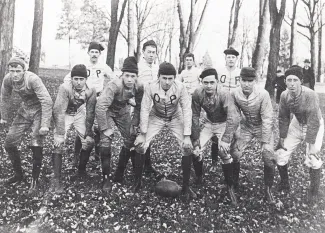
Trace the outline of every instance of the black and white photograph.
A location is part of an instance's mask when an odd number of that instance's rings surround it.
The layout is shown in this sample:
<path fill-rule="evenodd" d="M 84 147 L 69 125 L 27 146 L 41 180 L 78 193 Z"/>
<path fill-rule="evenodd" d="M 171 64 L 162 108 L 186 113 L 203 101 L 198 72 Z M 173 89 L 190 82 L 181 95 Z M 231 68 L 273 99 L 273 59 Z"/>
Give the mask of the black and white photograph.
<path fill-rule="evenodd" d="M 0 0 L 0 233 L 244 233 L 325 233 L 325 172 L 324 168 L 325 66 L 325 0 Z"/>

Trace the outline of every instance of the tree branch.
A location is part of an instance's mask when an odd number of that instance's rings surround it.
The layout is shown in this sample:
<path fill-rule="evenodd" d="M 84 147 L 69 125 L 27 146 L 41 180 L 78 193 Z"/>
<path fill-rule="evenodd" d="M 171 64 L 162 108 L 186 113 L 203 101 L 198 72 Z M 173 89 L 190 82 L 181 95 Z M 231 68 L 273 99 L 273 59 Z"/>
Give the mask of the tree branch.
<path fill-rule="evenodd" d="M 310 37 L 301 32 L 297 30 L 298 33 L 305 37 L 310 41 L 312 39 Z"/>

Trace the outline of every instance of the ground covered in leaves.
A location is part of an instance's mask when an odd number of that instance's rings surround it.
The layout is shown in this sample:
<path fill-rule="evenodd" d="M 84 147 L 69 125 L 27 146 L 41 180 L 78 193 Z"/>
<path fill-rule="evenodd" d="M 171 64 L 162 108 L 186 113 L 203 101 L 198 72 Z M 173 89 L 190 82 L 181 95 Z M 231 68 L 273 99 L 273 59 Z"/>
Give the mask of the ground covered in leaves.
<path fill-rule="evenodd" d="M 215 172 L 211 170 L 211 162 L 208 150 L 205 154 L 205 168 L 204 183 L 201 187 L 193 184 L 194 171 L 191 181 L 192 188 L 198 195 L 197 199 L 189 201 L 178 198 L 173 199 L 159 197 L 154 193 L 155 179 L 149 176 L 145 176 L 142 191 L 136 195 L 129 191 L 133 181 L 131 166 L 129 162 L 124 184 L 115 184 L 110 194 L 101 193 L 101 178 L 100 163 L 92 157 L 87 169 L 90 175 L 88 179 L 81 180 L 76 178 L 76 170 L 72 163 L 73 149 L 73 133 L 71 133 L 64 158 L 63 172 L 64 194 L 56 195 L 49 191 L 50 182 L 52 174 L 51 156 L 53 145 L 53 133 L 47 137 L 44 149 L 44 161 L 40 179 L 40 193 L 36 196 L 28 196 L 28 184 L 24 183 L 8 187 L 1 184 L 0 193 L 0 232 L 176 232 L 325 232 L 324 171 L 322 178 L 320 203 L 313 206 L 308 206 L 306 200 L 309 178 L 308 168 L 303 165 L 303 146 L 293 156 L 290 164 L 289 173 L 292 188 L 289 196 L 274 191 L 277 204 L 273 206 L 263 202 L 263 167 L 258 144 L 253 142 L 246 152 L 242 161 L 242 169 L 240 175 L 240 182 L 241 186 L 237 194 L 239 198 L 239 207 L 232 207 L 226 195 L 220 161 Z M 156 168 L 166 174 L 168 178 L 181 184 L 180 151 L 177 146 L 175 139 L 168 131 L 164 131 L 156 137 L 152 147 L 152 159 Z M 30 182 L 31 172 L 31 152 L 27 147 L 29 138 L 27 134 L 20 148 L 23 168 Z M 11 163 L 1 147 L 0 176 L 1 182 L 12 175 Z M 54 101 L 61 80 L 50 77 L 43 77 L 45 84 L 48 88 Z M 117 132 L 114 139 L 113 148 L 113 156 L 111 166 L 115 170 L 118 154 L 121 144 L 120 136 Z M 325 112 L 325 94 L 319 94 L 323 116 Z M 14 96 L 13 109 L 17 109 L 20 99 Z M 0 144 L 3 144 L 5 133 L 1 129 L 0 136 Z M 279 182 L 279 176 L 277 171 L 275 183 Z M 277 126 L 273 129 L 277 135 Z M 324 159 L 324 148 L 321 153 Z"/>

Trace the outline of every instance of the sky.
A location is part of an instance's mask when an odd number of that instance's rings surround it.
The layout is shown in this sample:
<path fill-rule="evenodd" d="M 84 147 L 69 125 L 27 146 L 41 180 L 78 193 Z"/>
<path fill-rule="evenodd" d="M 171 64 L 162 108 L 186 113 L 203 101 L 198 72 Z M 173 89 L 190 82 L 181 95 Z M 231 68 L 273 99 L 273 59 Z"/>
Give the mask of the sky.
<path fill-rule="evenodd" d="M 214 65 L 218 67 L 224 64 L 224 59 L 223 52 L 226 47 L 228 31 L 229 14 L 232 0 L 210 0 L 210 4 L 206 14 L 205 22 L 199 37 L 199 42 L 195 45 L 194 54 L 200 59 L 208 51 Z M 44 13 L 43 26 L 42 51 L 45 52 L 45 62 L 40 66 L 54 66 L 63 67 L 69 64 L 68 40 L 56 40 L 55 37 L 60 17 L 60 13 L 62 9 L 62 4 L 60 0 L 44 0 Z M 34 0 L 16 0 L 15 28 L 14 29 L 14 46 L 22 50 L 28 55 L 30 52 L 33 20 Z M 258 4 L 259 0 L 244 0 L 240 13 L 241 15 L 240 27 L 245 24 L 250 24 L 252 28 L 251 33 L 257 33 L 258 19 Z M 72 64 L 78 63 L 88 58 L 86 50 L 82 50 L 78 43 L 73 43 L 70 49 Z M 117 48 L 116 61 L 120 58 L 125 58 L 127 54 L 126 43 L 120 38 Z M 299 49 L 299 55 L 303 60 L 309 49 L 306 39 L 300 38 L 298 43 Z M 97 0 L 102 7 L 108 7 L 109 0 Z M 178 38 L 174 38 L 173 48 L 178 47 Z M 104 62 L 106 54 L 105 51 L 101 58 Z M 186 9 L 186 0 L 183 0 L 184 6 L 183 8 Z M 297 14 L 304 14 L 303 8 Z M 174 50 L 176 55 L 179 51 Z M 164 0 L 168 2 L 173 0 Z M 290 4 L 290 0 L 286 0 Z"/>

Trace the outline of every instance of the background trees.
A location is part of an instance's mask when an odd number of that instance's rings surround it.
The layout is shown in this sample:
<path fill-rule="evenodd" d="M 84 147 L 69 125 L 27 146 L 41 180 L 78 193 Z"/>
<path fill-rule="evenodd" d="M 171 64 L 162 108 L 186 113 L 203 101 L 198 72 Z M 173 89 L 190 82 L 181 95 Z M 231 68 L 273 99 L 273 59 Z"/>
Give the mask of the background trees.
<path fill-rule="evenodd" d="M 15 14 L 15 0 L 3 0 L 1 1 L 0 2 L 0 79 L 1 83 L 4 76 L 6 72 L 7 67 L 7 63 L 12 55 L 13 43 L 14 18 Z"/>
<path fill-rule="evenodd" d="M 44 0 L 35 0 L 34 13 L 34 20 L 32 32 L 32 41 L 30 57 L 29 64 L 29 70 L 37 74 L 38 74 L 38 71 L 41 58 L 42 31 L 43 23 L 43 14 Z"/>

